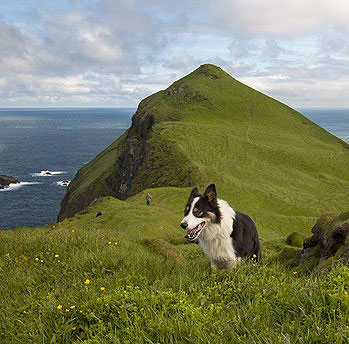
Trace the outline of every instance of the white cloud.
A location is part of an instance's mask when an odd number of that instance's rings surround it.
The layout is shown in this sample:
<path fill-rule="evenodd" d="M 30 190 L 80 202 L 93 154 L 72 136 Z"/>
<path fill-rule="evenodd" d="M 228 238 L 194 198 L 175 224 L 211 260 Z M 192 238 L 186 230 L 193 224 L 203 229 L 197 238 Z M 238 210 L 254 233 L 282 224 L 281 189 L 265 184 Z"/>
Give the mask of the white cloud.
<path fill-rule="evenodd" d="M 283 75 L 272 75 L 264 77 L 251 77 L 239 78 L 240 81 L 272 97 L 289 104 L 301 104 L 302 106 L 317 107 L 324 107 L 329 106 L 344 107 L 348 106 L 347 97 L 349 86 L 349 78 L 348 76 L 337 79 L 335 82 L 330 82 L 326 80 L 298 81 L 294 81 Z"/>
<path fill-rule="evenodd" d="M 257 46 L 255 42 L 248 40 L 238 39 L 234 39 L 228 47 L 229 50 L 231 55 L 236 59 L 242 59 L 248 57 L 252 55 L 255 55 L 255 51 L 257 50 Z"/>
<path fill-rule="evenodd" d="M 265 36 L 274 37 L 291 38 L 300 37 L 318 32 L 331 30 L 340 31 L 349 31 L 349 25 L 348 17 L 349 13 L 349 4 L 347 0 L 286 0 L 282 1 L 276 0 L 222 0 L 218 1 L 209 1 L 208 10 L 215 16 L 217 21 L 224 27 L 224 32 L 228 28 L 241 34 L 256 37 Z"/>
<path fill-rule="evenodd" d="M 175 70 L 186 71 L 187 71 L 191 70 L 202 63 L 203 62 L 197 59 L 196 60 L 193 56 L 187 55 L 184 55 L 180 56 L 176 56 L 171 59 L 162 66 Z"/>
<path fill-rule="evenodd" d="M 137 0 L 100 0 L 43 4 L 37 8 L 37 0 L 28 0 L 21 3 L 23 9 L 28 3 L 28 10 L 21 11 L 22 18 L 6 17 L 6 12 L 0 20 L 0 107 L 18 103 L 23 106 L 36 104 L 79 105 L 79 101 L 100 106 L 135 106 L 142 98 L 167 86 L 202 63 L 217 64 L 238 79 L 294 106 L 299 106 L 318 101 L 322 104 L 338 102 L 349 105 L 347 98 L 349 73 L 348 61 L 349 47 L 347 40 L 349 32 L 349 2 L 342 0 L 286 0 L 282 2 L 275 0 L 209 0 L 204 3 L 197 0 L 179 0 L 175 2 L 156 0 L 149 2 Z M 9 7 L 16 8 L 9 0 L 5 0 Z"/>
<path fill-rule="evenodd" d="M 136 83 L 144 84 L 149 85 L 147 84 L 165 85 L 171 83 L 178 75 L 175 73 L 168 73 L 164 74 L 153 74 L 146 76 L 142 78 L 138 78 L 136 79 Z"/>

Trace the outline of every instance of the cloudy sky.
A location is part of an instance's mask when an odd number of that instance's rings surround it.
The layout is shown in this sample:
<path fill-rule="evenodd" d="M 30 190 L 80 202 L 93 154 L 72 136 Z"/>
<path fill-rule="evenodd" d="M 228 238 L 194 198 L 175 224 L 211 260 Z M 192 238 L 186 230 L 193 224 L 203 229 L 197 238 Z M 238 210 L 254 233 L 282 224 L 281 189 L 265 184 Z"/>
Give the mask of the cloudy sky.
<path fill-rule="evenodd" d="M 212 63 L 221 67 L 237 79 L 257 89 L 294 107 L 349 107 L 349 0 L 339 0 L 142 0 L 0 0 L 0 107 L 119 107 L 126 106 L 135 107 L 142 98 L 167 86 L 204 63 Z"/>

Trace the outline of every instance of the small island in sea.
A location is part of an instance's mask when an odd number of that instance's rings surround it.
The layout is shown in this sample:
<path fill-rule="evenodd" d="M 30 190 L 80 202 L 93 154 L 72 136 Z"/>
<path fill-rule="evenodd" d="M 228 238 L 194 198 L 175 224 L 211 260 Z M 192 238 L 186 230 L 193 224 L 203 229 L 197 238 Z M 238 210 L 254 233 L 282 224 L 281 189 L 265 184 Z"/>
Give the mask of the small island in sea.
<path fill-rule="evenodd" d="M 3 175 L 0 175 L 0 189 L 4 189 L 9 187 L 11 183 L 12 184 L 16 184 L 20 182 L 15 178 L 15 177 Z"/>

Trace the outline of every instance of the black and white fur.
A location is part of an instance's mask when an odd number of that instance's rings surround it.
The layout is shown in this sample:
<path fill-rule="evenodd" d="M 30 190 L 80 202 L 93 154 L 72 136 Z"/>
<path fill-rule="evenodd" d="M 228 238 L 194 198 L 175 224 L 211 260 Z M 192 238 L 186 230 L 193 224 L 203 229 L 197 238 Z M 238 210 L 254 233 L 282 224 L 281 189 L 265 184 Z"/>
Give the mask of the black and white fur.
<path fill-rule="evenodd" d="M 192 189 L 184 213 L 184 217 L 180 225 L 187 233 L 186 237 L 193 241 L 197 240 L 207 256 L 210 257 L 211 268 L 223 268 L 232 267 L 243 258 L 247 259 L 252 258 L 257 262 L 261 256 L 257 230 L 255 225 L 251 218 L 243 213 L 233 210 L 226 201 L 217 198 L 215 185 L 211 184 L 207 188 L 202 196 L 196 187 Z"/>

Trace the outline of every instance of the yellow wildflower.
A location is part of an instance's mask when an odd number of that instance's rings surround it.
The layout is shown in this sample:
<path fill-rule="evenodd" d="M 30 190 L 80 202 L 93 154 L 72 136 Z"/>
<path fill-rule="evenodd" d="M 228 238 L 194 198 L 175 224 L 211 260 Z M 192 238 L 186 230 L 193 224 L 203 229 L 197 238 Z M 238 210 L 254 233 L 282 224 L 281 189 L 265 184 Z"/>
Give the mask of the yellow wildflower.
<path fill-rule="evenodd" d="M 69 307 L 71 308 L 69 309 L 74 309 L 75 307 L 75 305 L 73 305 Z"/>
<path fill-rule="evenodd" d="M 37 258 L 36 256 L 35 261 L 37 261 L 38 263 L 39 259 L 38 256 Z"/>
<path fill-rule="evenodd" d="M 86 284 L 84 285 L 89 285 L 91 281 L 88 279 L 86 279 L 84 283 Z"/>
<path fill-rule="evenodd" d="M 58 310 L 62 310 L 62 305 L 58 305 L 57 308 Z"/>
<path fill-rule="evenodd" d="M 107 243 L 110 245 L 113 243 L 110 241 Z"/>
<path fill-rule="evenodd" d="M 105 291 L 105 287 L 101 287 L 100 290 L 101 292 Z"/>
<path fill-rule="evenodd" d="M 72 232 L 73 233 L 76 231 L 73 229 Z"/>
<path fill-rule="evenodd" d="M 59 256 L 59 254 L 57 254 L 56 253 L 55 258 L 58 258 Z"/>

